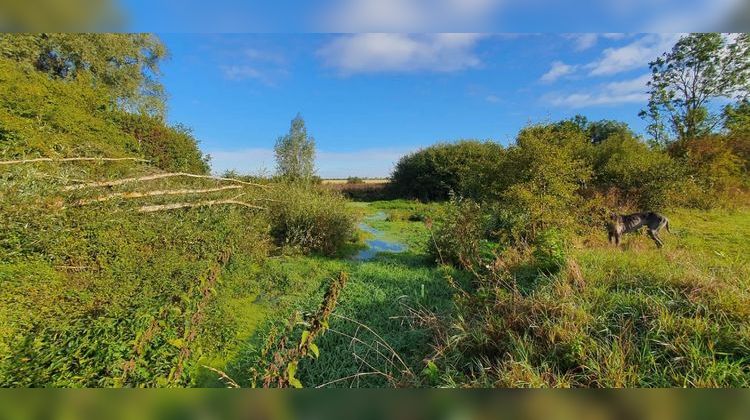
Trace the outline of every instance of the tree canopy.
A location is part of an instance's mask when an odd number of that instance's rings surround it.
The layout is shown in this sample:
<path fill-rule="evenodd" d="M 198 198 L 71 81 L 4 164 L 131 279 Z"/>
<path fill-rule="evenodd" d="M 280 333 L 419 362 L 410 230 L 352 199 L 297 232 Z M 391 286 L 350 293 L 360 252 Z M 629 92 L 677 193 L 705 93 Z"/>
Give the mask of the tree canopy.
<path fill-rule="evenodd" d="M 284 136 L 278 138 L 275 145 L 275 153 L 278 175 L 290 181 L 302 181 L 311 180 L 315 174 L 315 142 L 314 138 L 308 135 L 304 119 L 298 114 L 291 122 L 289 132 Z"/>
<path fill-rule="evenodd" d="M 649 64 L 652 72 L 651 80 L 648 84 L 650 97 L 647 107 L 639 115 L 649 121 L 648 131 L 657 142 L 664 143 L 674 136 L 679 140 L 691 139 L 711 133 L 721 123 L 721 115 L 712 108 L 712 101 L 721 98 L 742 99 L 746 98 L 750 89 L 750 35 L 744 34 L 729 36 L 716 33 L 696 33 L 682 37 L 671 50 Z"/>
<path fill-rule="evenodd" d="M 102 33 L 74 34 L 63 33 L 43 34 L 0 34 L 0 56 L 16 61 L 26 68 L 38 70 L 56 78 L 67 80 L 90 77 L 95 84 L 104 88 L 109 92 L 114 104 L 127 111 L 163 115 L 166 109 L 164 89 L 158 79 L 160 73 L 159 64 L 167 56 L 167 50 L 160 40 L 152 34 Z"/>

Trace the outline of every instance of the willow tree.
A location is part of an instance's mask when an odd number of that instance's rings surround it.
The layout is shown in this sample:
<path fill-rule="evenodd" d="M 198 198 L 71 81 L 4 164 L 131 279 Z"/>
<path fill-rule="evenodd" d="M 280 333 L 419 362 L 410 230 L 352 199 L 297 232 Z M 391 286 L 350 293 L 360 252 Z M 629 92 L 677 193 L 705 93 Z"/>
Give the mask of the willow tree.
<path fill-rule="evenodd" d="M 49 33 L 27 34 L 5 33 L 0 35 L 0 57 L 18 62 L 20 66 L 45 73 L 56 79 L 66 80 L 83 79 L 91 80 L 95 86 L 105 89 L 115 106 L 128 111 L 163 116 L 166 108 L 166 99 L 163 86 L 159 81 L 161 61 L 167 56 L 166 46 L 154 35 L 134 33 Z"/>
<path fill-rule="evenodd" d="M 291 122 L 290 128 L 288 134 L 277 139 L 275 146 L 275 153 L 277 169 L 277 174 L 287 180 L 292 181 L 309 181 L 315 174 L 315 139 L 308 135 L 304 120 L 299 114 Z"/>

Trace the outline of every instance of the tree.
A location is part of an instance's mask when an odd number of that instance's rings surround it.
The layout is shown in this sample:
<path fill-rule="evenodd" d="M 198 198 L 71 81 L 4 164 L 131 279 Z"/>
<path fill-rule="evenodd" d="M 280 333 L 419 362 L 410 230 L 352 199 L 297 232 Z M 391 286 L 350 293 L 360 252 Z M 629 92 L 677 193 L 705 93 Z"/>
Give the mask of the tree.
<path fill-rule="evenodd" d="M 598 144 L 610 137 L 616 135 L 633 135 L 632 131 L 626 123 L 614 120 L 609 120 L 589 121 L 588 118 L 579 114 L 567 120 L 560 121 L 554 124 L 556 130 L 565 130 L 567 129 L 578 130 L 586 135 L 592 144 Z"/>
<path fill-rule="evenodd" d="M 750 100 L 744 100 L 732 105 L 727 105 L 724 109 L 724 127 L 729 135 L 739 135 L 750 136 Z"/>
<path fill-rule="evenodd" d="M 166 107 L 164 89 L 157 79 L 160 73 L 159 64 L 167 53 L 166 48 L 156 36 L 149 34 L 94 33 L 80 34 L 59 33 L 51 34 L 0 34 L 0 56 L 10 59 L 56 78 L 69 80 L 90 77 L 96 85 L 107 89 L 116 105 L 125 110 L 163 116 Z"/>
<path fill-rule="evenodd" d="M 451 192 L 461 196 L 476 199 L 484 198 L 490 191 L 488 184 L 494 169 L 502 159 L 504 150 L 502 146 L 490 141 L 463 140 L 453 143 L 439 143 L 402 157 L 397 163 L 391 176 L 391 187 L 398 196 L 428 200 L 447 200 Z"/>
<path fill-rule="evenodd" d="M 678 140 L 688 140 L 708 134 L 721 122 L 721 115 L 711 111 L 711 101 L 720 98 L 730 98 L 741 99 L 747 97 L 750 83 L 750 35 L 740 34 L 734 37 L 715 33 L 704 34 L 692 34 L 682 37 L 671 50 L 649 64 L 652 74 L 651 79 L 648 84 L 650 97 L 647 109 L 641 111 L 640 116 L 650 121 L 648 131 L 657 141 L 664 142 L 667 129 L 673 133 Z"/>
<path fill-rule="evenodd" d="M 275 153 L 277 168 L 277 173 L 285 179 L 293 181 L 309 181 L 315 176 L 315 140 L 309 136 L 303 118 L 298 114 L 291 122 L 290 129 L 287 135 L 278 138 L 275 145 Z"/>

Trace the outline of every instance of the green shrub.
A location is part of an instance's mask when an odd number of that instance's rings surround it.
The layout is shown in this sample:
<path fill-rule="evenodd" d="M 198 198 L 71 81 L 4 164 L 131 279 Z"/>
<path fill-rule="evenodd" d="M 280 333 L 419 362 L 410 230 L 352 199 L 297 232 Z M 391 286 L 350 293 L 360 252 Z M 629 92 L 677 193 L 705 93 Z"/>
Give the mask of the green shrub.
<path fill-rule="evenodd" d="M 347 184 L 360 184 L 364 183 L 364 180 L 362 178 L 358 177 L 348 177 L 346 181 Z"/>
<path fill-rule="evenodd" d="M 451 192 L 461 196 L 476 199 L 481 198 L 486 190 L 486 177 L 492 166 L 497 165 L 503 154 L 503 147 L 497 143 L 470 140 L 453 143 L 442 143 L 431 146 L 401 158 L 397 164 L 391 177 L 390 187 L 397 196 L 425 200 L 447 200 Z"/>
<path fill-rule="evenodd" d="M 180 125 L 168 126 L 161 118 L 138 114 L 120 113 L 114 118 L 124 131 L 132 135 L 137 140 L 139 148 L 145 158 L 151 161 L 153 165 L 166 171 L 205 174 L 210 170 L 208 157 L 203 155 L 198 146 L 198 142 L 187 127 Z"/>
<path fill-rule="evenodd" d="M 296 247 L 305 252 L 321 253 L 325 255 L 332 255 L 341 250 L 345 243 L 353 239 L 355 228 L 353 214 L 347 206 L 347 201 L 339 195 L 328 191 L 322 188 L 292 184 L 276 184 L 273 188 L 274 201 L 270 202 L 271 233 L 278 245 Z"/>
<path fill-rule="evenodd" d="M 453 197 L 436 215 L 434 220 L 427 221 L 431 236 L 428 248 L 431 255 L 437 262 L 468 268 L 477 264 L 481 258 L 482 245 L 487 235 L 487 219 L 484 215 L 479 204 L 470 199 L 463 199 Z"/>
<path fill-rule="evenodd" d="M 584 135 L 577 132 L 562 133 L 551 126 L 529 126 L 519 134 L 516 144 L 508 149 L 505 164 L 499 168 L 500 177 L 506 177 L 501 183 L 508 185 L 502 190 L 500 203 L 506 225 L 514 236 L 532 240 L 538 232 L 551 227 L 566 227 L 575 223 L 575 209 L 582 199 L 579 194 L 580 188 L 591 178 L 591 168 L 585 159 L 585 153 L 588 143 Z"/>
<path fill-rule="evenodd" d="M 566 254 L 566 240 L 565 236 L 561 230 L 555 228 L 551 228 L 544 231 L 536 237 L 533 246 L 533 255 L 535 259 L 536 266 L 544 273 L 549 274 L 553 274 L 559 272 L 561 268 L 565 266 L 567 257 Z"/>

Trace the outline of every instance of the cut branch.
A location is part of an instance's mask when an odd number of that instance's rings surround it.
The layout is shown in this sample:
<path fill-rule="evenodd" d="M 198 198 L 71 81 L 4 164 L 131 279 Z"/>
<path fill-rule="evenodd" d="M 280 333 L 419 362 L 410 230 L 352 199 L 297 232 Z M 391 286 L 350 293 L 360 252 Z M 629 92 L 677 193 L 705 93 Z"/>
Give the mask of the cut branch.
<path fill-rule="evenodd" d="M 30 163 L 41 162 L 57 162 L 80 161 L 128 161 L 149 162 L 149 160 L 140 158 L 132 158 L 128 157 L 124 158 L 114 158 L 92 157 L 77 157 L 75 158 L 40 158 L 17 160 L 0 161 L 0 165 L 6 165 Z"/>
<path fill-rule="evenodd" d="M 119 198 L 126 199 L 157 196 L 170 195 L 178 195 L 201 194 L 234 189 L 240 189 L 244 187 L 240 185 L 231 185 L 227 186 L 204 189 L 191 189 L 169 190 L 157 190 L 145 192 L 129 192 L 115 193 L 90 199 L 83 199 L 76 202 L 77 205 L 85 205 L 94 203 L 107 201 Z"/>
<path fill-rule="evenodd" d="M 138 211 L 142 213 L 147 213 L 165 210 L 170 210 L 184 208 L 188 208 L 208 206 L 227 204 L 243 206 L 249 208 L 261 210 L 267 210 L 267 208 L 250 204 L 250 203 L 234 200 L 211 200 L 207 201 L 192 203 L 175 203 L 160 205 L 141 206 Z"/>
<path fill-rule="evenodd" d="M 174 173 L 164 173 L 132 178 L 127 178 L 109 181 L 94 182 L 67 186 L 62 189 L 68 191 L 99 187 L 109 187 L 121 185 L 133 182 L 147 181 L 173 177 L 187 177 L 209 179 L 221 181 L 228 181 L 244 185 L 249 185 L 265 189 L 269 186 L 260 184 L 243 181 L 237 179 L 195 174 L 180 172 Z"/>

